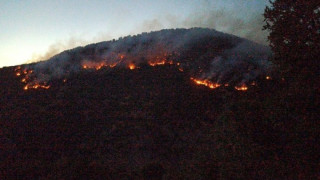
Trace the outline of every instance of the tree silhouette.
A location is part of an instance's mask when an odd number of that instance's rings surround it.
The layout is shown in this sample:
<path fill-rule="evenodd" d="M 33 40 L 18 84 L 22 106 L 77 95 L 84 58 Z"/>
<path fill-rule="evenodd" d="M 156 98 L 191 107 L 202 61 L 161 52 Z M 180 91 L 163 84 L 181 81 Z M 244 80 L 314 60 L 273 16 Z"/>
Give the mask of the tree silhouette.
<path fill-rule="evenodd" d="M 271 5 L 266 7 L 264 14 L 266 24 L 263 29 L 270 31 L 269 39 L 271 47 L 274 53 L 274 63 L 279 66 L 281 71 L 286 78 L 300 81 L 312 78 L 314 81 L 319 75 L 320 29 L 320 2 L 317 0 L 275 0 L 270 2 Z"/>

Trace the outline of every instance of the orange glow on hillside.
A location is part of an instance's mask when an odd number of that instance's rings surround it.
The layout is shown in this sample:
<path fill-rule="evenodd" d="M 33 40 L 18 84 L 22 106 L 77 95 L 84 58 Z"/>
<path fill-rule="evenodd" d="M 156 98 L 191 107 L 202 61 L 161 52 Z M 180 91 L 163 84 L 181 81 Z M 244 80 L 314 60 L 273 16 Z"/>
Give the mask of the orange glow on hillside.
<path fill-rule="evenodd" d="M 131 64 L 133 63 L 129 64 L 129 69 L 132 70 L 136 68 L 135 64 Z"/>
<path fill-rule="evenodd" d="M 45 85 L 36 84 L 32 85 L 28 85 L 24 86 L 23 90 L 24 88 L 24 90 L 35 89 L 41 89 L 39 88 L 44 89 L 48 89 L 51 87 L 49 85 Z"/>
<path fill-rule="evenodd" d="M 195 82 L 195 83 L 199 85 L 203 85 L 212 89 L 214 89 L 220 87 L 221 85 L 217 83 L 212 82 L 208 80 L 204 80 L 196 79 L 191 77 L 190 79 Z"/>
<path fill-rule="evenodd" d="M 106 58 L 101 62 L 85 61 L 81 62 L 81 68 L 86 69 L 99 70 L 103 68 L 113 68 L 118 65 L 123 67 L 125 65 L 128 69 L 133 70 L 139 68 L 139 64 L 135 64 L 136 60 L 134 59 L 124 62 L 124 59 L 129 59 L 123 54 L 114 54 L 115 59 L 112 59 L 112 63 L 108 62 Z M 20 66 L 15 69 L 15 75 L 22 78 L 19 80 L 26 85 L 22 86 L 24 90 L 35 89 L 48 89 L 51 87 L 45 82 L 36 82 L 35 76 L 32 76 L 33 70 L 23 69 Z M 168 55 L 164 54 L 163 56 L 158 56 L 154 58 L 150 58 L 151 60 L 147 61 L 149 65 L 153 67 L 155 66 L 170 65 L 174 65 L 179 71 L 184 72 L 183 64 L 179 62 L 175 62 L 171 60 L 167 60 Z M 227 84 L 220 84 L 211 80 L 205 79 L 199 79 L 193 77 L 189 78 L 197 85 L 205 86 L 211 89 L 215 89 L 221 86 L 227 87 L 232 85 Z M 240 91 L 244 91 L 248 90 L 248 86 L 246 84 L 242 84 L 233 88 Z M 256 83 L 253 82 L 249 84 L 255 87 Z M 62 81 L 66 84 L 67 80 L 65 77 Z M 271 79 L 271 76 L 266 76 L 266 79 Z M 202 72 L 202 70 L 199 71 Z"/>
<path fill-rule="evenodd" d="M 240 85 L 242 86 L 235 86 L 235 89 L 239 91 L 244 91 L 248 90 L 248 87 L 244 84 Z"/>
<path fill-rule="evenodd" d="M 23 71 L 19 65 L 16 69 L 15 67 L 15 75 L 18 77 L 22 76 L 21 77 L 22 79 L 20 80 L 21 82 L 26 84 L 23 88 L 24 90 L 35 89 L 48 89 L 51 87 L 45 83 L 46 82 L 39 84 L 41 83 L 30 83 L 31 76 L 33 72 L 33 70 L 24 69 Z"/>
<path fill-rule="evenodd" d="M 150 62 L 148 62 L 150 66 L 164 65 L 165 65 L 166 61 L 164 60 L 156 62 L 148 61 Z"/>
<path fill-rule="evenodd" d="M 151 66 L 155 66 L 168 64 L 172 65 L 175 63 L 172 61 L 168 61 L 165 59 L 164 59 L 160 61 L 150 61 L 147 63 Z M 179 64 L 178 62 L 177 65 Z"/>

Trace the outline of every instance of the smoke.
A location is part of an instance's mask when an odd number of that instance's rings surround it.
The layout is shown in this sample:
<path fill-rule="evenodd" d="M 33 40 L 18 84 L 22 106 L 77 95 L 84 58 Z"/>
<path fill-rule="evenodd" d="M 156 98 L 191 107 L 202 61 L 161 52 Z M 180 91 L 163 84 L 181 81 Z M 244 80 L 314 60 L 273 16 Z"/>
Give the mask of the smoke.
<path fill-rule="evenodd" d="M 190 29 L 172 29 L 124 37 L 117 40 L 107 41 L 67 50 L 50 58 L 49 60 L 30 65 L 29 68 L 34 70 L 33 79 L 38 82 L 47 82 L 53 79 L 68 77 L 69 74 L 78 72 L 82 70 L 85 65 L 90 69 L 99 69 L 102 67 L 128 67 L 129 63 L 137 66 L 151 62 L 159 62 L 163 61 L 177 64 L 192 76 L 197 78 L 208 79 L 222 83 L 239 84 L 249 82 L 265 72 L 270 65 L 268 58 L 270 52 L 269 48 L 244 39 L 233 36 L 210 29 L 198 28 Z"/>
<path fill-rule="evenodd" d="M 267 41 L 268 32 L 262 30 L 264 23 L 264 19 L 262 14 L 252 14 L 249 19 L 245 20 L 240 18 L 233 12 L 228 11 L 224 10 L 209 10 L 211 11 L 206 10 L 206 11 L 197 12 L 193 14 L 182 22 L 182 25 L 187 28 L 192 27 L 202 27 L 216 29 L 216 30 L 231 34 L 251 40 L 258 43 L 266 45 Z"/>
<path fill-rule="evenodd" d="M 144 21 L 144 22 L 136 27 L 135 32 L 146 32 L 169 28 L 187 28 L 200 27 L 205 28 L 216 29 L 216 30 L 234 35 L 251 40 L 260 44 L 267 45 L 268 43 L 267 39 L 269 32 L 264 30 L 262 30 L 264 25 L 264 20 L 263 13 L 258 13 L 256 12 L 245 18 L 239 16 L 237 12 L 224 9 L 216 9 L 212 8 L 208 2 L 203 2 L 201 10 L 196 10 L 189 15 L 185 18 L 178 16 L 170 14 L 163 15 L 160 17 Z"/>
<path fill-rule="evenodd" d="M 54 43 L 49 46 L 46 52 L 40 54 L 38 53 L 34 53 L 31 59 L 30 59 L 25 63 L 33 63 L 50 59 L 52 57 L 57 54 L 69 49 L 72 49 L 80 46 L 84 46 L 91 43 L 108 40 L 112 39 L 112 36 L 107 33 L 103 33 L 101 32 L 89 40 L 75 35 L 71 36 L 67 39 L 63 40 L 58 40 Z"/>
<path fill-rule="evenodd" d="M 211 61 L 210 71 L 202 76 L 203 78 L 208 79 L 215 79 L 218 83 L 239 84 L 245 84 L 249 82 L 254 81 L 257 77 L 261 75 L 266 74 L 271 70 L 272 64 L 268 59 L 270 52 L 269 48 L 252 43 L 249 41 L 243 41 L 235 46 L 234 48 L 226 50 L 220 55 L 214 58 L 212 62 Z"/>

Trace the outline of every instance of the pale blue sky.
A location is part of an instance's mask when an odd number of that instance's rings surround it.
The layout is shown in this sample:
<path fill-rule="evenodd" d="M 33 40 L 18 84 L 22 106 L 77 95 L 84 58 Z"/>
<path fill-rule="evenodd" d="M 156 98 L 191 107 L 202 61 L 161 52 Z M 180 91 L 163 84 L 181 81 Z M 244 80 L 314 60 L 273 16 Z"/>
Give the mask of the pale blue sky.
<path fill-rule="evenodd" d="M 218 27 L 223 23 L 217 25 L 213 25 L 209 22 L 203 21 L 203 17 L 212 18 L 205 13 L 224 11 L 223 16 L 229 16 L 229 14 L 244 21 L 248 20 L 257 14 L 262 14 L 268 0 L 0 0 L 0 67 L 21 64 L 29 60 L 47 57 L 45 54 L 51 54 L 47 51 L 57 52 L 69 48 L 89 43 L 101 41 L 146 31 L 168 28 L 200 26 L 211 27 L 220 30 L 229 30 Z M 201 18 L 201 23 L 197 23 L 197 14 L 202 14 Z M 220 21 L 230 21 L 225 23 L 234 22 L 225 17 Z M 230 31 L 229 33 L 241 35 L 241 33 Z M 189 19 L 194 20 L 189 23 Z"/>

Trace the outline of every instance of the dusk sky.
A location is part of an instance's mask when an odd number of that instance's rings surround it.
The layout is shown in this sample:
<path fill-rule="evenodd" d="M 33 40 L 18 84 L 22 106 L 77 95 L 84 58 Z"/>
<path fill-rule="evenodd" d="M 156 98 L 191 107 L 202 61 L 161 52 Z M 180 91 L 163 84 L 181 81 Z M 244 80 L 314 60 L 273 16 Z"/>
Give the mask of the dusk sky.
<path fill-rule="evenodd" d="M 262 44 L 267 44 L 266 40 L 267 32 L 262 31 L 263 19 L 262 15 L 265 7 L 268 4 L 266 0 L 53 0 L 0 0 L 0 67 L 16 65 L 39 60 L 43 60 L 63 50 L 86 44 L 108 40 L 119 37 L 168 28 L 176 28 L 207 27 L 246 38 Z"/>

